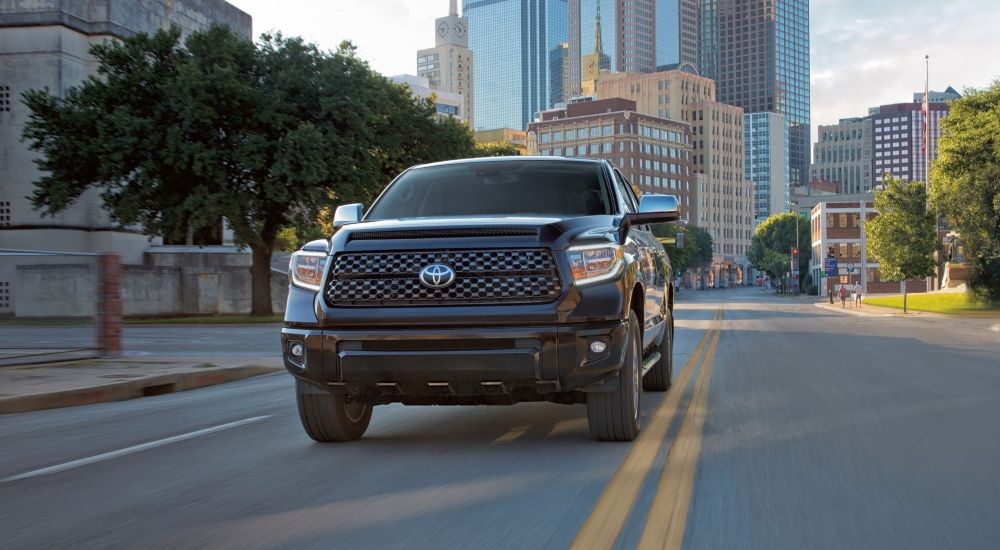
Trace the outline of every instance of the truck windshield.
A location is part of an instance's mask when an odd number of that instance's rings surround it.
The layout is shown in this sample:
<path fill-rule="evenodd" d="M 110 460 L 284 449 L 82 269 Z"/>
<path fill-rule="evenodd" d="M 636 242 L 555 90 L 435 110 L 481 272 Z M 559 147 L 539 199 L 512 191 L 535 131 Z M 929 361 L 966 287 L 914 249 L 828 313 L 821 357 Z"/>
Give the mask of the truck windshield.
<path fill-rule="evenodd" d="M 408 171 L 394 182 L 373 207 L 365 219 L 374 220 L 425 217 L 495 215 L 538 215 L 560 217 L 612 214 L 610 202 L 603 180 L 601 164 L 558 161 L 514 161 L 474 162 L 424 167 Z"/>

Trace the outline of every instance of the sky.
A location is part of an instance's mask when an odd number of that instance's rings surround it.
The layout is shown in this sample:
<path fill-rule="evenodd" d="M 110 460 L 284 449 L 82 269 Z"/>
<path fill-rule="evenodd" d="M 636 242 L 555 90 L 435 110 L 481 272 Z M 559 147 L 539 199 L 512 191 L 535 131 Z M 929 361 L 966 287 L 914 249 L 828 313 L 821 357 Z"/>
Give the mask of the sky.
<path fill-rule="evenodd" d="M 924 55 L 930 55 L 930 85 L 933 90 L 943 90 L 950 85 L 960 92 L 967 87 L 985 87 L 1000 75 L 1000 0 L 810 0 L 812 125 L 815 139 L 817 124 L 834 124 L 841 118 L 867 115 L 868 107 L 912 100 L 912 93 L 924 90 Z M 447 15 L 449 0 L 228 0 L 252 16 L 255 35 L 272 30 L 303 38 L 331 51 L 343 40 L 350 39 L 373 68 L 388 76 L 416 73 L 416 50 L 434 46 L 434 18 Z"/>

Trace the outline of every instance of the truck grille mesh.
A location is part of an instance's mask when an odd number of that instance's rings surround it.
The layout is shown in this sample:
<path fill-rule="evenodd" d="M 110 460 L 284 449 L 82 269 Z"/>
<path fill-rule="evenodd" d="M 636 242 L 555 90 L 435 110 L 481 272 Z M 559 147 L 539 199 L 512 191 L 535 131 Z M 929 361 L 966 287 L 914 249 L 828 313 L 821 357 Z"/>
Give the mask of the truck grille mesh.
<path fill-rule="evenodd" d="M 329 306 L 369 306 L 515 304 L 549 302 L 558 297 L 562 289 L 552 254 L 548 249 L 508 249 L 504 250 L 456 250 L 350 253 L 340 254 L 334 258 L 324 295 Z M 429 264 L 446 264 L 456 271 L 455 283 L 443 288 L 429 288 L 420 283 L 419 272 Z"/>

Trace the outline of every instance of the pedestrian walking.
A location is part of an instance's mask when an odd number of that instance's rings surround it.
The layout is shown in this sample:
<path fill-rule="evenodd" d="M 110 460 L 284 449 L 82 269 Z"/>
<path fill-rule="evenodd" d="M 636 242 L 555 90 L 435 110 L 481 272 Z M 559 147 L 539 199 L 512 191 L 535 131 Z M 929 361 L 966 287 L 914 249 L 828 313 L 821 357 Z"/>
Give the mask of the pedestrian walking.
<path fill-rule="evenodd" d="M 860 283 L 856 283 L 853 288 L 853 293 L 854 307 L 861 308 L 862 293 L 862 289 Z"/>
<path fill-rule="evenodd" d="M 842 304 L 842 308 L 846 308 L 847 289 L 845 285 L 840 285 L 838 293 L 840 299 Z"/>

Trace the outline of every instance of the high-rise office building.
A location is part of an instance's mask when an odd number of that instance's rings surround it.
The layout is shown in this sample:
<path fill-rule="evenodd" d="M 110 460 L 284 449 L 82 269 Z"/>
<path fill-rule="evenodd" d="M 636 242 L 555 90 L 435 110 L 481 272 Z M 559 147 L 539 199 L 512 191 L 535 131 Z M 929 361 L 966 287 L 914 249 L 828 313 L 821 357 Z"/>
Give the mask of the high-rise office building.
<path fill-rule="evenodd" d="M 598 97 L 602 99 L 618 97 L 636 101 L 636 112 L 684 122 L 691 126 L 692 153 L 692 169 L 697 177 L 695 194 L 697 215 L 690 223 L 706 229 L 712 234 L 715 248 L 712 280 L 733 282 L 745 280 L 746 256 L 754 225 L 754 203 L 752 183 L 745 178 L 744 119 L 743 109 L 715 101 L 715 84 L 712 80 L 680 70 L 673 70 L 648 74 L 618 73 L 603 75 L 598 85 Z"/>
<path fill-rule="evenodd" d="M 810 180 L 824 180 L 837 184 L 837 192 L 843 194 L 870 193 L 873 187 L 873 145 L 872 122 L 870 118 L 843 118 L 835 125 L 819 125 L 818 130 L 818 140 L 814 146 L 813 162 L 810 171 Z"/>
<path fill-rule="evenodd" d="M 550 54 L 550 77 L 551 99 L 553 105 L 565 102 L 573 96 L 571 82 L 573 79 L 570 74 L 568 53 L 569 49 L 568 43 L 563 43 L 558 45 Z"/>
<path fill-rule="evenodd" d="M 927 166 L 937 158 L 938 144 L 941 128 L 940 122 L 950 111 L 949 103 L 929 103 L 927 118 L 927 150 L 924 149 L 924 116 L 921 103 L 904 103 L 880 106 L 870 109 L 869 119 L 871 120 L 873 144 L 873 165 L 874 185 L 878 185 L 883 181 L 885 174 L 912 181 L 927 182 Z"/>
<path fill-rule="evenodd" d="M 555 102 L 552 74 L 564 61 L 554 54 L 567 40 L 567 0 L 465 0 L 463 10 L 469 26 L 469 45 L 475 57 L 475 70 L 473 74 L 474 116 L 474 129 L 479 130 L 502 128 L 525 129 L 528 123 L 541 111 L 551 108 Z"/>
<path fill-rule="evenodd" d="M 679 69 L 698 73 L 699 39 L 698 12 L 698 0 L 656 0 L 655 5 L 655 62 L 657 71 Z"/>
<path fill-rule="evenodd" d="M 569 50 L 571 68 L 580 71 L 582 81 L 587 81 L 584 58 L 595 53 L 599 44 L 606 58 L 598 68 L 615 72 L 635 72 L 644 73 L 676 68 L 697 72 L 699 31 L 697 0 L 569 0 Z"/>
<path fill-rule="evenodd" d="M 473 57 L 469 47 L 468 24 L 465 18 L 458 16 L 457 0 L 450 0 L 449 15 L 435 20 L 435 47 L 417 51 L 417 75 L 428 79 L 430 89 L 450 94 L 462 94 L 461 118 L 472 126 L 474 122 L 474 96 L 472 83 L 473 67 Z"/>
<path fill-rule="evenodd" d="M 928 99 L 929 103 L 945 103 L 962 98 L 961 94 L 949 85 L 945 91 L 928 91 Z M 924 92 L 913 92 L 913 102 L 915 103 L 922 104 L 924 97 Z"/>
<path fill-rule="evenodd" d="M 700 59 L 701 74 L 717 81 L 718 101 L 742 107 L 746 113 L 775 112 L 786 116 L 789 124 L 789 157 L 792 184 L 805 184 L 809 176 L 810 150 L 810 98 L 809 9 L 808 0 L 701 0 L 700 25 L 701 54 Z"/>
<path fill-rule="evenodd" d="M 788 125 L 785 116 L 776 113 L 763 112 L 744 114 L 744 142 L 745 178 L 753 182 L 755 203 L 754 212 L 756 223 L 760 223 L 772 215 L 788 210 L 790 198 L 790 180 L 789 165 L 787 161 L 789 142 Z"/>

